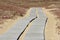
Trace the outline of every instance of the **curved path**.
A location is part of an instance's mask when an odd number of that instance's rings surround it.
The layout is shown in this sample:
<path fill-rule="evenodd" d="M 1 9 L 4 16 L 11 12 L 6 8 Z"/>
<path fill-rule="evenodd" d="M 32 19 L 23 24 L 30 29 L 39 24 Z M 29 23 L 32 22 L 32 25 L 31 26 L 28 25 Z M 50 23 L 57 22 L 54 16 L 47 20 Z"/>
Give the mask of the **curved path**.
<path fill-rule="evenodd" d="M 25 35 L 27 36 L 23 39 L 25 40 L 37 40 L 38 39 L 39 40 L 44 39 L 44 35 L 42 34 L 44 34 L 44 30 L 45 24 L 47 18 L 43 13 L 41 8 L 33 8 L 29 9 L 27 13 L 29 14 L 29 15 L 19 20 L 9 31 L 2 35 L 0 35 L 0 39 L 3 40 L 17 40 L 17 39 L 21 33 L 26 27 L 29 22 L 34 18 L 36 18 L 35 20 L 31 22 L 33 23 L 30 29 L 29 28 L 29 32 L 26 33 L 29 35 Z M 39 14 L 36 13 L 36 9 L 37 9 Z M 34 36 L 31 37 L 29 36 L 30 34 Z M 34 33 L 34 35 L 32 34 L 30 33 Z M 37 18 L 35 17 L 39 17 Z M 35 25 L 37 26 L 34 26 Z M 28 38 L 29 39 L 27 39 L 27 38 Z"/>
<path fill-rule="evenodd" d="M 44 30 L 46 22 L 47 22 L 47 18 L 45 14 L 43 13 L 41 8 L 33 8 L 31 9 L 36 9 L 37 13 L 36 11 L 37 15 L 37 18 L 34 20 L 32 22 L 30 26 L 30 28 L 25 35 L 24 40 L 45 40 L 44 35 L 44 31 L 46 30 Z"/>

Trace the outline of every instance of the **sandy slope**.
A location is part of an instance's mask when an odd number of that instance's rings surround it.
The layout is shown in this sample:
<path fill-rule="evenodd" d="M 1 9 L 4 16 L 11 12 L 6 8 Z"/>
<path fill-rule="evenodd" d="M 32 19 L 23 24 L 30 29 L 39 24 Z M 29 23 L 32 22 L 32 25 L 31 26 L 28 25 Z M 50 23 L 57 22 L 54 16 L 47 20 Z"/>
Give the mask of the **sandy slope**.
<path fill-rule="evenodd" d="M 43 11 L 44 11 L 48 18 L 48 19 L 45 30 L 45 37 L 46 39 L 44 40 L 59 40 L 59 38 L 56 31 L 56 26 L 57 20 L 56 20 L 54 15 L 52 13 L 51 15 L 51 11 L 50 13 L 48 9 L 44 9 L 43 7 Z"/>

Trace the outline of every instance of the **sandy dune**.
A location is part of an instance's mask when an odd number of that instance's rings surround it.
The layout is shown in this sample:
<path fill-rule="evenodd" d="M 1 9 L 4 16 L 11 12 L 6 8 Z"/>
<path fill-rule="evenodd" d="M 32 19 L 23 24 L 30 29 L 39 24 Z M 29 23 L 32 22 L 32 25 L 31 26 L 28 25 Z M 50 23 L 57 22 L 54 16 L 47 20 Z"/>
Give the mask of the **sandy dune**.
<path fill-rule="evenodd" d="M 45 9 L 43 7 L 43 10 L 48 18 L 48 19 L 45 30 L 45 40 L 60 40 L 58 35 L 57 32 L 56 28 L 57 26 L 56 25 L 58 20 L 57 20 L 55 15 L 54 15 L 50 12 L 49 11 L 51 10 Z"/>

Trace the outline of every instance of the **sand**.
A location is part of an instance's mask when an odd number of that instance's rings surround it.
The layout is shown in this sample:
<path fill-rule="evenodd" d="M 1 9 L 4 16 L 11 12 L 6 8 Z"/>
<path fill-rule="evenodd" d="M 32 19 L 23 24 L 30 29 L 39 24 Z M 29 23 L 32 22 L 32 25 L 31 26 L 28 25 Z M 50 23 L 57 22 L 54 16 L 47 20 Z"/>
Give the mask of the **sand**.
<path fill-rule="evenodd" d="M 45 40 L 59 40 L 59 39 L 58 35 L 56 31 L 56 26 L 57 28 L 56 24 L 58 20 L 56 20 L 55 15 L 54 16 L 51 12 L 50 13 L 48 9 L 42 8 L 48 18 L 45 30 Z"/>

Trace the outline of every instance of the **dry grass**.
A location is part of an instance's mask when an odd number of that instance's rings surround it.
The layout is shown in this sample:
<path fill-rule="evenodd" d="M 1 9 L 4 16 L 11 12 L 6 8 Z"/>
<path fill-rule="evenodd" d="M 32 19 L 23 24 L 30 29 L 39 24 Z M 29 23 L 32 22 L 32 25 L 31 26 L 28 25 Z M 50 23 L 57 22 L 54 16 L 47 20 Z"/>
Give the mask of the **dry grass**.
<path fill-rule="evenodd" d="M 60 8 L 59 4 L 60 6 L 60 1 L 58 0 L 44 0 L 46 1 L 42 0 L 44 1 L 40 0 L 0 0 L 0 19 L 1 21 L 0 22 L 2 22 L 2 19 L 8 19 L 12 18 L 17 15 L 20 16 L 25 16 L 23 15 L 27 13 L 25 13 L 27 8 L 34 7 L 43 7 L 47 9 L 52 9 L 57 8 L 57 10 L 53 10 L 49 11 L 53 13 L 51 14 L 58 16 L 55 18 L 60 19 Z M 50 6 L 53 5 L 55 6 Z"/>
<path fill-rule="evenodd" d="M 23 17 L 26 13 L 26 9 L 25 8 L 14 5 L 9 4 L 1 2 L 0 5 L 0 24 L 3 23 L 4 18 L 5 19 L 11 19 L 15 17 L 15 16 L 19 16 Z"/>

